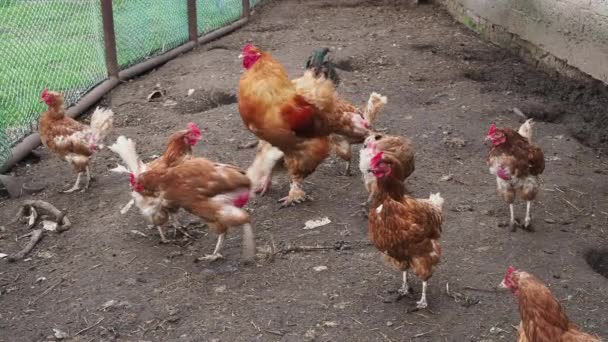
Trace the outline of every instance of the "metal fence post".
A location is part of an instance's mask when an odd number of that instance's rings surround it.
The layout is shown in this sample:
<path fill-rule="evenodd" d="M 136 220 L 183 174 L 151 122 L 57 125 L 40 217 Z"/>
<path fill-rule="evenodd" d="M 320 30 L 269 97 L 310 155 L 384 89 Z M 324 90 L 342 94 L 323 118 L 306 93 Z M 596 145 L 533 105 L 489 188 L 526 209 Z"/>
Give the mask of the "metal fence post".
<path fill-rule="evenodd" d="M 198 35 L 197 18 L 197 7 L 196 0 L 187 0 L 188 21 L 189 39 L 190 41 L 197 42 Z"/>
<path fill-rule="evenodd" d="M 242 18 L 245 18 L 250 16 L 250 0 L 242 0 Z"/>
<path fill-rule="evenodd" d="M 115 34 L 113 13 L 112 0 L 101 0 L 101 10 L 104 40 L 106 65 L 109 78 L 118 79 L 119 68 L 118 64 L 117 55 Z"/>

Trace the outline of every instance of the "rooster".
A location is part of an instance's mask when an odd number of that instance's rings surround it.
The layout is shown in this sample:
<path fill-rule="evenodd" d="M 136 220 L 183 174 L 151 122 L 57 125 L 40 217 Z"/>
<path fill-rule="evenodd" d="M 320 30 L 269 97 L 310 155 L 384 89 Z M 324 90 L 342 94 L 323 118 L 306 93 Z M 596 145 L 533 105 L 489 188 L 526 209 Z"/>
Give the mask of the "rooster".
<path fill-rule="evenodd" d="M 113 124 L 113 113 L 110 109 L 96 108 L 92 115 L 90 127 L 66 116 L 64 96 L 60 93 L 44 89 L 41 95 L 41 99 L 49 108 L 41 116 L 39 124 L 39 133 L 42 143 L 56 155 L 70 163 L 77 174 L 76 182 L 71 188 L 61 192 L 69 193 L 79 190 L 85 191 L 89 186 L 91 177 L 89 161 L 93 154 L 103 148 L 103 141 Z M 80 187 L 82 173 L 86 173 L 86 180 L 83 188 Z"/>
<path fill-rule="evenodd" d="M 368 132 L 369 122 L 373 120 L 386 102 L 386 98 L 376 93 L 372 94 L 364 111 L 359 110 L 338 96 L 333 90 L 331 85 L 338 82 L 337 74 L 330 63 L 325 59 L 328 49 L 316 50 L 307 62 L 307 68 L 303 76 L 291 81 L 294 89 L 290 87 L 287 92 L 295 93 L 297 99 L 301 94 L 308 94 L 303 98 L 311 98 L 310 93 L 317 94 L 327 90 L 331 93 L 326 99 L 333 112 L 323 112 L 316 109 L 310 113 L 312 122 L 326 120 L 331 125 L 338 125 L 328 131 L 326 127 L 318 127 L 307 133 L 301 133 L 296 129 L 285 129 L 280 127 L 298 116 L 293 114 L 280 112 L 282 103 L 274 103 L 274 108 L 279 108 L 279 112 L 269 116 L 278 124 L 264 128 L 269 131 L 256 133 L 254 125 L 247 126 L 261 138 L 255 159 L 247 172 L 254 185 L 255 191 L 264 194 L 271 185 L 271 178 L 274 166 L 284 157 L 289 172 L 292 177 L 292 187 L 289 196 L 281 200 L 284 206 L 303 201 L 306 197 L 300 186 L 301 181 L 317 167 L 328 155 L 332 147 L 340 157 L 347 161 L 347 173 L 350 168 L 350 143 L 362 143 Z M 283 68 L 268 54 L 247 46 L 244 51 L 244 66 L 249 68 L 241 79 L 239 91 L 247 94 L 251 84 L 256 84 L 270 65 L 278 71 L 270 74 L 270 79 L 285 81 L 287 75 Z M 240 101 L 244 96 L 239 96 L 241 114 L 245 123 L 253 121 L 249 116 L 264 114 L 258 113 L 256 108 L 248 107 L 250 103 L 257 101 L 254 97 Z M 265 141 L 262 135 L 270 133 L 271 140 Z M 263 106 L 268 104 L 263 101 L 258 101 Z"/>
<path fill-rule="evenodd" d="M 141 166 L 144 170 L 159 169 L 166 169 L 177 165 L 188 159 L 192 158 L 192 147 L 196 145 L 201 138 L 201 133 L 199 128 L 196 124 L 192 122 L 188 124 L 188 128 L 174 133 L 169 137 L 167 146 L 163 154 L 159 157 Z M 182 229 L 175 215 L 177 211 L 170 208 L 164 208 L 168 215 L 172 218 L 175 229 Z M 165 236 L 161 224 L 156 224 L 162 242 L 167 243 L 168 241 Z M 122 215 L 126 213 L 134 203 L 133 197 L 121 211 Z M 129 172 L 129 170 L 123 166 L 119 166 L 111 171 L 118 172 Z"/>
<path fill-rule="evenodd" d="M 544 155 L 542 149 L 532 143 L 532 133 L 533 119 L 529 119 L 519 128 L 518 132 L 508 128 L 498 128 L 492 123 L 486 137 L 486 141 L 491 141 L 492 145 L 488 155 L 487 162 L 491 173 L 496 176 L 498 192 L 505 202 L 509 203 L 510 215 L 509 227 L 512 231 L 516 230 L 513 204 L 516 196 L 526 201 L 526 214 L 523 228 L 532 232 L 530 211 L 532 202 L 536 197 L 539 191 L 540 176 L 543 172 L 545 167 Z"/>
<path fill-rule="evenodd" d="M 427 308 L 427 302 L 426 295 L 427 283 L 440 259 L 441 249 L 439 240 L 442 230 L 442 208 L 444 200 L 439 193 L 430 195 L 429 199 L 416 199 L 406 195 L 402 181 L 408 171 L 401 162 L 404 158 L 396 155 L 404 151 L 396 151 L 382 150 L 380 146 L 376 146 L 377 153 L 369 160 L 368 169 L 376 179 L 377 189 L 373 197 L 368 218 L 368 231 L 370 240 L 384 255 L 388 262 L 403 273 L 403 284 L 398 293 L 405 295 L 411 291 L 408 282 L 408 270 L 412 270 L 422 281 L 422 294 L 420 299 L 417 303 L 417 308 Z"/>
<path fill-rule="evenodd" d="M 194 215 L 205 220 L 212 231 L 219 236 L 213 253 L 198 259 L 214 261 L 222 257 L 221 252 L 228 227 L 237 226 L 242 226 L 243 232 L 243 260 L 248 261 L 253 260 L 255 252 L 255 239 L 249 215 L 242 207 L 247 203 L 250 197 L 250 182 L 244 171 L 230 165 L 214 163 L 204 158 L 191 158 L 171 167 L 146 169 L 136 153 L 135 142 L 122 136 L 109 148 L 119 155 L 130 171 L 130 182 L 135 203 L 143 214 L 152 224 L 157 225 L 165 223 L 169 214 L 168 209 L 182 208 Z"/>
<path fill-rule="evenodd" d="M 518 342 L 599 342 L 600 339 L 580 331 L 578 327 L 569 320 L 559 302 L 554 296 L 546 285 L 540 280 L 533 275 L 523 271 L 517 271 L 510 265 L 503 280 L 499 286 L 508 289 L 518 298 L 521 320 L 518 331 Z"/>
<path fill-rule="evenodd" d="M 359 167 L 362 174 L 365 187 L 369 195 L 367 201 L 363 204 L 368 205 L 371 201 L 377 191 L 377 183 L 376 178 L 369 169 L 369 165 L 372 157 L 379 151 L 389 152 L 400 162 L 400 167 L 403 172 L 399 175 L 403 178 L 398 180 L 402 182 L 414 172 L 415 168 L 415 150 L 410 140 L 406 137 L 394 136 L 377 133 L 367 137 L 360 151 Z"/>

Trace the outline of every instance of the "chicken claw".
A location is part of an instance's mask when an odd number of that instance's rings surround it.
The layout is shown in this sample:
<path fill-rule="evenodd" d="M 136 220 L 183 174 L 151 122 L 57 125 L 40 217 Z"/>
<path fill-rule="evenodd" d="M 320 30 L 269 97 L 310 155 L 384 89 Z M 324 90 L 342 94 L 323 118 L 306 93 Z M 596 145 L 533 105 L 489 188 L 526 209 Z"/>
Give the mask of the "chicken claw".
<path fill-rule="evenodd" d="M 218 237 L 217 243 L 213 253 L 210 255 L 206 255 L 202 257 L 197 258 L 197 261 L 208 261 L 212 262 L 223 258 L 223 256 L 219 253 L 223 246 L 225 235 L 225 233 L 221 233 Z"/>
<path fill-rule="evenodd" d="M 264 195 L 271 187 L 272 182 L 271 177 L 264 177 L 260 185 L 256 188 L 254 192 L 259 194 L 260 196 L 264 196 Z"/>
<path fill-rule="evenodd" d="M 400 295 L 398 296 L 407 296 L 413 293 L 412 289 L 409 285 L 407 279 L 407 271 L 404 271 L 403 274 L 403 282 L 402 287 L 396 292 Z"/>
<path fill-rule="evenodd" d="M 219 259 L 223 259 L 223 256 L 219 253 L 213 253 L 215 254 L 207 255 L 197 258 L 198 261 L 207 261 L 211 262 L 215 261 Z"/>
<path fill-rule="evenodd" d="M 283 208 L 297 204 L 301 203 L 311 198 L 306 195 L 306 194 L 301 188 L 298 183 L 292 183 L 288 196 L 287 196 L 277 201 L 281 203 L 281 208 Z"/>
<path fill-rule="evenodd" d="M 71 188 L 60 192 L 63 193 L 71 193 L 73 192 L 81 189 L 79 185 L 80 185 L 81 175 L 82 177 L 82 172 L 79 172 L 77 176 L 76 182 L 74 184 Z"/>

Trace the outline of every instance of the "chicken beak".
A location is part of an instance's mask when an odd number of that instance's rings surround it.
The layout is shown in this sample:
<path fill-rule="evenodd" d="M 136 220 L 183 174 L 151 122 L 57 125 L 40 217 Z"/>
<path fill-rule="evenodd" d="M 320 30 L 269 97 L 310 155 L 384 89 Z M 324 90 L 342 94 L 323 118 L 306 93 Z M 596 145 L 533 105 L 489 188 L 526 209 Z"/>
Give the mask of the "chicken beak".
<path fill-rule="evenodd" d="M 507 287 L 505 283 L 505 282 L 504 278 L 501 283 L 498 286 L 498 288 L 505 289 L 507 289 Z"/>
<path fill-rule="evenodd" d="M 240 59 L 244 58 L 244 55 L 243 54 L 239 54 L 238 58 Z"/>

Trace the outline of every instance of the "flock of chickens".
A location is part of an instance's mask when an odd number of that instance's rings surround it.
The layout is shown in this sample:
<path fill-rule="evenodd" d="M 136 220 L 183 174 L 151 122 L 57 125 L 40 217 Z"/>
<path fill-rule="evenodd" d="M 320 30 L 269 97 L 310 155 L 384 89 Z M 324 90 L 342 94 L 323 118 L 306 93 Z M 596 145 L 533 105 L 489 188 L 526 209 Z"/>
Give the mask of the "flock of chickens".
<path fill-rule="evenodd" d="M 307 62 L 304 74 L 298 79 L 290 80 L 284 67 L 269 53 L 249 44 L 243 48 L 241 58 L 245 70 L 239 82 L 238 108 L 245 126 L 260 139 L 255 159 L 247 171 L 192 155 L 192 148 L 201 138 L 200 130 L 194 123 L 170 136 L 164 154 L 145 164 L 138 156 L 135 142 L 121 135 L 109 148 L 125 162 L 111 171 L 129 173 L 132 200 L 122 209 L 124 214 L 134 203 L 145 218 L 158 229 L 162 241 L 167 242 L 162 227 L 171 218 L 176 228 L 180 227 L 174 216 L 181 208 L 204 220 L 219 237 L 213 253 L 203 258 L 211 261 L 220 258 L 225 235 L 229 227 L 243 227 L 242 256 L 245 261 L 253 261 L 256 253 L 254 232 L 249 213 L 243 208 L 255 192 L 263 194 L 271 187 L 273 171 L 284 165 L 291 179 L 289 193 L 279 201 L 282 207 L 297 204 L 309 199 L 302 187 L 303 182 L 333 151 L 347 162 L 346 172 L 350 173 L 351 144 L 362 144 L 359 166 L 369 198 L 369 237 L 390 264 L 402 271 L 403 281 L 400 293 L 409 295 L 408 270 L 422 280 L 422 292 L 416 307 L 427 308 L 427 283 L 441 257 L 442 207 L 444 200 L 438 192 L 427 199 L 413 198 L 407 193 L 404 182 L 414 171 L 415 150 L 408 138 L 375 133 L 370 127 L 387 101 L 386 97 L 373 92 L 367 103 L 359 109 L 335 92 L 340 81 L 333 65 L 327 58 L 328 48 L 316 50 Z M 496 176 L 498 192 L 510 207 L 510 227 L 514 230 L 520 225 L 514 216 L 513 203 L 517 196 L 527 202 L 527 211 L 522 227 L 531 231 L 530 207 L 539 189 L 539 177 L 544 170 L 543 150 L 532 144 L 532 123 L 529 119 L 517 131 L 491 125 L 486 138 L 492 144 L 487 161 L 491 173 Z M 62 93 L 43 90 L 42 99 L 49 107 L 40 119 L 40 135 L 45 146 L 72 165 L 78 175 L 76 182 L 67 192 L 87 189 L 90 179 L 89 158 L 103 147 L 102 142 L 112 125 L 112 110 L 96 108 L 89 127 L 66 116 Z M 510 289 L 519 299 L 521 319 L 518 341 L 599 341 L 599 339 L 579 331 L 567 318 L 562 307 L 544 284 L 532 275 L 509 267 L 501 286 Z M 81 189 L 80 182 L 82 174 L 86 173 L 86 184 Z"/>

